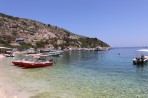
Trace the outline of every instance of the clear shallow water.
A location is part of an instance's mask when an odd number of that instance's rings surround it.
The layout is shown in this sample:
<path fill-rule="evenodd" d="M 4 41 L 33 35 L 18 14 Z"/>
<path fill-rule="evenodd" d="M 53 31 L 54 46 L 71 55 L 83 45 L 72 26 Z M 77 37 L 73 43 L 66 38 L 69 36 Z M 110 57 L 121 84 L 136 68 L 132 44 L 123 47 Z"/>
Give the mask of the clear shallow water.
<path fill-rule="evenodd" d="M 1 70 L 0 75 L 7 77 L 9 81 L 11 80 L 17 87 L 18 92 L 30 92 L 36 95 L 31 98 L 147 98 L 148 96 L 148 65 L 141 66 L 139 67 L 132 64 L 132 59 L 142 54 L 136 51 L 141 48 L 116 48 L 109 51 L 101 51 L 97 52 L 89 51 L 74 51 L 66 52 L 60 57 L 54 59 L 56 63 L 54 66 L 41 68 L 29 69 L 23 69 L 19 67 L 14 66 L 11 64 L 11 60 L 20 58 L 20 56 L 13 58 L 7 58 L 2 60 L 0 59 L 2 63 L 0 64 Z"/>

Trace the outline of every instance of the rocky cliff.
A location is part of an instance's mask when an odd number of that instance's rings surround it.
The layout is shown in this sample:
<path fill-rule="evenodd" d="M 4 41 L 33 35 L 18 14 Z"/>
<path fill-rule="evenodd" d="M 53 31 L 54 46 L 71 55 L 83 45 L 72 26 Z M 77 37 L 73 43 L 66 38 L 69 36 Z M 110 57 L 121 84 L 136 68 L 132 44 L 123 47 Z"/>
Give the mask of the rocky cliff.
<path fill-rule="evenodd" d="M 65 29 L 55 26 L 49 25 L 51 24 L 46 24 L 33 20 L 21 18 L 11 16 L 1 13 L 0 14 L 0 35 L 1 39 L 0 40 L 0 44 L 8 45 L 12 46 L 10 44 L 15 42 L 17 40 L 15 39 L 23 38 L 24 40 L 24 44 L 29 46 L 31 47 L 35 47 L 39 48 L 44 47 L 59 47 L 59 46 L 63 48 L 68 47 L 73 47 L 86 48 L 105 47 L 109 47 L 109 45 L 100 40 L 96 38 L 91 38 L 83 36 L 82 36 L 72 33 L 69 31 Z M 21 43 L 20 45 L 22 45 Z"/>

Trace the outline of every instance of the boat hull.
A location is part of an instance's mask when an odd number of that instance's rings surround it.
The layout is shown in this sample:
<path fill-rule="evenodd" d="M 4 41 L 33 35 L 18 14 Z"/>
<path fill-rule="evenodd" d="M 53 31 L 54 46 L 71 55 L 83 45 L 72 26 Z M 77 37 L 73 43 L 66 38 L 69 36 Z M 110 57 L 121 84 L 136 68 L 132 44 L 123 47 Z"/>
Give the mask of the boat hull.
<path fill-rule="evenodd" d="M 23 65 L 22 61 L 12 61 L 13 64 L 17 66 L 23 67 Z"/>
<path fill-rule="evenodd" d="M 23 67 L 28 68 L 34 68 L 39 67 L 52 66 L 53 64 L 53 62 L 23 62 Z"/>
<path fill-rule="evenodd" d="M 14 57 L 16 55 L 12 54 L 5 54 L 6 57 Z"/>
<path fill-rule="evenodd" d="M 133 59 L 133 65 L 142 65 L 148 62 L 148 59 L 143 59 L 145 60 L 139 59 Z"/>

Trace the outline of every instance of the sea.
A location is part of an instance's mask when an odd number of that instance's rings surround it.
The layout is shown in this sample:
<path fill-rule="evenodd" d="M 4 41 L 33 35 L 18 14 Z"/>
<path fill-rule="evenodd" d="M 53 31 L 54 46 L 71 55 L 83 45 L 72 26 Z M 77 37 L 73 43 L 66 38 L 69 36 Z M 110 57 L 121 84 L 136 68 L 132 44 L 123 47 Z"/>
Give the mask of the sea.
<path fill-rule="evenodd" d="M 140 56 L 143 54 L 148 56 L 148 53 L 142 52 L 138 52 L 137 50 L 143 47 L 133 47 L 129 48 L 113 48 L 107 51 L 66 51 L 59 57 L 54 57 L 55 64 L 53 66 L 38 68 L 25 68 L 14 66 L 10 61 L 15 60 L 22 58 L 22 55 L 18 55 L 14 57 L 6 58 L 0 58 L 0 77 L 4 77 L 0 81 L 6 84 L 12 85 L 15 90 L 20 93 L 26 92 L 34 94 L 28 98 L 148 98 L 148 64 L 140 65 L 133 65 L 132 59 Z"/>

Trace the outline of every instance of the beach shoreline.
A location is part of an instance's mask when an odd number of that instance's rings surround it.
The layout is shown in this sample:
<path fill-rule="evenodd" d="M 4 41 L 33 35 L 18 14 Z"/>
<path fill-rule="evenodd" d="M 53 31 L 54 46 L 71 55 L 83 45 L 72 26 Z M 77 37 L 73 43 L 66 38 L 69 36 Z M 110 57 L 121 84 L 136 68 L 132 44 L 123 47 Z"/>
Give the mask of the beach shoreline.
<path fill-rule="evenodd" d="M 0 98 L 6 98 L 11 97 L 6 94 L 6 92 L 8 92 L 0 87 Z M 12 96 L 12 98 L 17 98 L 17 96 L 15 97 L 16 96 Z"/>
<path fill-rule="evenodd" d="M 18 95 L 12 94 L 11 93 L 13 92 L 8 91 L 10 90 L 4 89 L 5 88 L 0 85 L 0 98 L 22 98 L 17 96 Z"/>
<path fill-rule="evenodd" d="M 11 78 L 6 76 L 5 74 L 9 72 L 4 71 L 2 67 L 0 67 L 1 68 L 0 77 L 0 98 L 28 98 L 32 96 L 33 96 L 33 94 L 29 92 L 24 91 L 24 90 L 19 88 L 19 85 L 18 85 L 14 83 L 13 84 L 14 80 L 13 82 Z"/>
<path fill-rule="evenodd" d="M 9 86 L 10 87 L 2 86 L 2 84 L 0 84 L 0 98 L 29 98 L 34 95 L 32 95 L 26 92 L 20 92 L 14 89 L 14 87 L 11 87 Z M 8 86 L 8 85 L 7 86 Z"/>

